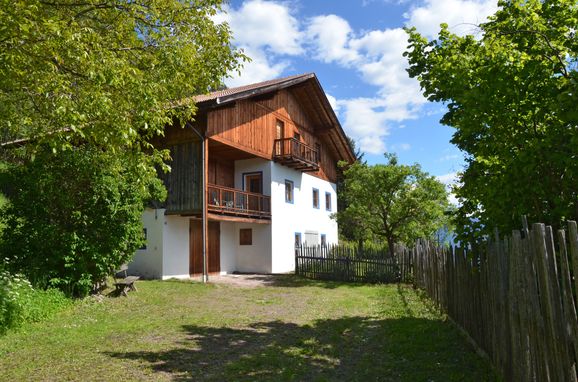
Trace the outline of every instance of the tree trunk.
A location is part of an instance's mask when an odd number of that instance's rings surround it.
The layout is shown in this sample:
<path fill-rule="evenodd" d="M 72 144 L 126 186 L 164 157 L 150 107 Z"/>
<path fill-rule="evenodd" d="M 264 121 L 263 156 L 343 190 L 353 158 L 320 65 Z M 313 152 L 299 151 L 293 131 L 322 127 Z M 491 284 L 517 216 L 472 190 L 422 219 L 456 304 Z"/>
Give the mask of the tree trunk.
<path fill-rule="evenodd" d="M 388 238 L 387 240 L 388 244 L 388 248 L 390 256 L 393 256 L 394 254 L 395 242 L 393 238 Z"/>

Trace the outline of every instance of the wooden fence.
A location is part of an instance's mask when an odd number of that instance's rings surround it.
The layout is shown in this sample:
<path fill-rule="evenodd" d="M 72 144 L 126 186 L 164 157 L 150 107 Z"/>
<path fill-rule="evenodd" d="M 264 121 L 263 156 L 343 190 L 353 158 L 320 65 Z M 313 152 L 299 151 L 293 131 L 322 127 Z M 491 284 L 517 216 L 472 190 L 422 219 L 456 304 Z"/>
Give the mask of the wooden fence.
<path fill-rule="evenodd" d="M 577 381 L 576 366 L 578 354 L 578 323 L 576 313 L 576 292 L 578 288 L 578 235 L 576 222 L 568 222 L 568 231 L 560 230 L 555 235 L 552 229 L 541 224 L 534 224 L 531 230 L 514 231 L 510 237 L 500 239 L 497 234 L 482 248 L 441 248 L 425 243 L 420 243 L 410 251 L 413 258 L 415 285 L 426 290 L 429 295 L 456 323 L 462 327 L 487 354 L 508 381 Z"/>
<path fill-rule="evenodd" d="M 411 259 L 409 251 L 396 251 L 396 255 L 392 256 L 384 248 L 368 247 L 361 250 L 354 246 L 332 245 L 328 246 L 300 246 L 295 249 L 295 273 L 308 278 L 352 282 L 368 282 L 375 283 L 408 282 L 411 278 Z"/>

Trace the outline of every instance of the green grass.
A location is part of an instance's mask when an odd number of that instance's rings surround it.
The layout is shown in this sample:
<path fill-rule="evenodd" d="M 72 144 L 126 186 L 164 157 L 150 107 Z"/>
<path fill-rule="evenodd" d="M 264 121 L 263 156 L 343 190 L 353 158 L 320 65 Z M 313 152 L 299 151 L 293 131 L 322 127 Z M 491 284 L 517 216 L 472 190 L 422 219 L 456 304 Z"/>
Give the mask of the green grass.
<path fill-rule="evenodd" d="M 139 291 L 130 293 L 128 298 L 85 299 L 45 322 L 27 325 L 20 330 L 0 338 L 0 380 L 31 380 L 54 381 L 72 380 L 247 381 L 311 380 L 316 381 L 490 381 L 497 380 L 486 362 L 478 357 L 454 327 L 426 304 L 411 287 L 343 284 L 284 277 L 272 286 L 253 288 L 183 282 L 142 281 L 137 284 Z"/>

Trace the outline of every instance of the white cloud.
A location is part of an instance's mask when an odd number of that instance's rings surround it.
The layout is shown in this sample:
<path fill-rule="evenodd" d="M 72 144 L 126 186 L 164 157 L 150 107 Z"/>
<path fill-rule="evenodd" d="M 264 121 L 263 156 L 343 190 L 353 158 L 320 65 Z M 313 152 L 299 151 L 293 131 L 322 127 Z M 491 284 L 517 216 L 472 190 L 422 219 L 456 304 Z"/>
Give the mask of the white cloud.
<path fill-rule="evenodd" d="M 412 8 L 409 12 L 404 15 L 407 20 L 406 25 L 411 26 L 415 26 L 420 33 L 430 37 L 436 36 L 440 29 L 440 23 L 446 23 L 454 33 L 463 34 L 475 34 L 477 31 L 476 25 L 486 21 L 487 17 L 497 11 L 497 0 L 426 0 L 422 6 Z"/>
<path fill-rule="evenodd" d="M 242 6 L 237 10 L 229 8 L 228 15 L 229 24 L 234 33 L 234 43 L 243 46 L 248 46 L 252 48 L 264 48 L 269 50 L 276 54 L 298 55 L 302 53 L 303 49 L 301 45 L 301 33 L 297 19 L 292 15 L 288 6 L 282 3 L 272 1 L 254 0 L 244 1 Z"/>
<path fill-rule="evenodd" d="M 381 136 L 364 136 L 357 141 L 364 152 L 372 154 L 378 154 L 383 153 L 387 151 L 385 144 Z"/>
<path fill-rule="evenodd" d="M 436 176 L 436 179 L 447 186 L 450 186 L 457 183 L 457 172 L 451 172 L 453 173 L 443 174 L 445 175 Z"/>
<path fill-rule="evenodd" d="M 234 87 L 268 80 L 280 77 L 284 71 L 290 64 L 287 60 L 272 62 L 265 52 L 262 50 L 249 47 L 241 47 L 244 51 L 245 54 L 251 58 L 251 62 L 244 63 L 244 65 L 240 76 L 235 72 L 231 78 L 225 80 L 226 85 L 230 87 Z"/>
<path fill-rule="evenodd" d="M 436 176 L 436 179 L 445 185 L 447 190 L 448 190 L 448 202 L 453 205 L 458 206 L 459 204 L 458 200 L 454 193 L 451 192 L 451 188 L 458 183 L 458 175 L 455 171 L 451 173 L 445 174 L 440 176 Z"/>
<path fill-rule="evenodd" d="M 389 129 L 387 123 L 388 117 L 387 112 L 384 108 L 383 101 L 379 99 L 367 98 L 355 98 L 357 99 L 339 100 L 337 104 L 343 107 L 344 127 L 348 134 L 352 136 L 354 140 L 358 142 L 361 150 L 371 154 L 379 154 L 386 152 L 386 146 L 384 140 L 385 136 L 389 135 Z"/>
<path fill-rule="evenodd" d="M 426 102 L 421 93 L 418 82 L 406 74 L 407 63 L 403 55 L 407 45 L 407 34 L 400 28 L 370 31 L 355 38 L 346 20 L 333 15 L 315 19 L 316 24 L 340 25 L 340 32 L 327 37 L 325 41 L 320 38 L 314 41 L 318 44 L 317 51 L 323 53 L 320 59 L 334 61 L 345 67 L 354 66 L 365 83 L 378 87 L 375 98 L 350 99 L 337 101 L 343 108 L 345 116 L 344 128 L 360 145 L 361 150 L 371 153 L 381 153 L 385 151 L 384 139 L 388 134 L 388 121 L 400 121 L 416 118 L 419 107 Z"/>
<path fill-rule="evenodd" d="M 227 22 L 231 28 L 234 38 L 233 42 L 238 48 L 243 49 L 245 54 L 251 58 L 251 62 L 245 63 L 240 76 L 235 73 L 232 79 L 226 79 L 227 86 L 238 86 L 273 79 L 281 76 L 290 65 L 289 57 L 303 54 L 304 50 L 302 46 L 303 35 L 298 21 L 292 14 L 287 4 L 282 2 L 258 0 L 248 0 L 243 3 L 240 8 L 235 9 L 228 6 L 224 8 L 225 13 L 221 13 L 212 18 L 216 22 Z"/>
<path fill-rule="evenodd" d="M 306 30 L 306 35 L 315 52 L 316 58 L 327 63 L 334 62 L 338 62 L 343 65 L 348 66 L 359 58 L 357 52 L 349 47 L 349 42 L 352 30 L 348 22 L 344 19 L 335 15 L 324 15 L 311 18 Z"/>
<path fill-rule="evenodd" d="M 338 114 L 340 110 L 340 106 L 336 98 L 331 95 L 327 93 L 325 94 L 331 106 L 336 114 Z"/>
<path fill-rule="evenodd" d="M 319 15 L 300 22 L 291 8 L 292 3 L 287 1 L 247 0 L 237 9 L 226 7 L 227 14 L 217 15 L 214 19 L 218 21 L 227 21 L 232 29 L 236 45 L 252 58 L 252 62 L 246 64 L 241 75 L 227 81 L 227 86 L 236 86 L 280 77 L 291 66 L 293 57 L 308 55 L 326 63 L 335 63 L 344 68 L 356 70 L 363 82 L 376 87 L 375 98 L 336 99 L 328 94 L 331 107 L 342 116 L 342 122 L 347 133 L 356 140 L 363 151 L 374 154 L 383 153 L 386 148 L 385 140 L 389 133 L 390 123 L 417 118 L 426 100 L 422 95 L 417 80 L 409 78 L 406 69 L 408 64 L 403 54 L 408 45 L 406 33 L 400 28 L 355 32 L 346 19 L 335 15 Z M 423 0 L 420 6 L 414 6 L 404 15 L 407 25 L 415 25 L 421 33 L 432 36 L 436 34 L 442 21 L 454 26 L 476 24 L 483 21 L 497 9 L 496 0 Z M 394 2 L 398 0 L 379 0 Z"/>

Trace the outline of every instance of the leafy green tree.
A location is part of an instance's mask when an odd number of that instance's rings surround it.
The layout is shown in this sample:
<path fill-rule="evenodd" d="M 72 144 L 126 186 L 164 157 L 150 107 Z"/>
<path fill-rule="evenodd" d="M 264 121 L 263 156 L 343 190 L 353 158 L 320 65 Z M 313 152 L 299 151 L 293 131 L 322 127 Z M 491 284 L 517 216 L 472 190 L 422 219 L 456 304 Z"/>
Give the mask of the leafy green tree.
<path fill-rule="evenodd" d="M 388 164 L 368 165 L 364 163 L 355 163 L 345 170 L 344 174 L 345 178 L 343 191 L 341 197 L 345 198 L 347 206 L 344 210 L 337 212 L 336 216 L 340 225 L 351 225 L 355 227 L 354 234 L 359 241 L 372 237 L 386 240 L 391 254 L 396 243 L 401 242 L 409 243 L 420 237 L 434 237 L 437 230 L 444 225 L 444 212 L 448 207 L 447 194 L 444 185 L 431 176 L 421 170 L 420 166 L 416 164 L 411 166 L 398 164 L 396 156 L 387 154 Z"/>
<path fill-rule="evenodd" d="M 9 197 L 10 202 L 1 211 L 5 226 L 0 244 L 0 257 L 7 259 L 6 266 L 13 274 L 24 273 L 36 287 L 58 287 L 71 296 L 83 296 L 90 292 L 91 288 L 109 275 L 122 264 L 128 261 L 143 242 L 143 230 L 141 219 L 144 206 L 147 200 L 164 198 L 166 192 L 154 171 L 143 171 L 141 161 L 143 154 L 135 150 L 121 153 L 111 153 L 94 146 L 80 146 L 54 154 L 49 148 L 39 151 L 35 160 L 22 164 L 14 165 L 1 173 L 0 184 Z"/>
<path fill-rule="evenodd" d="M 121 263 L 126 261 L 140 244 L 142 229 L 140 221 L 145 202 L 160 183 L 155 178 L 155 166 L 160 165 L 165 153 L 157 150 L 149 144 L 151 137 L 162 134 L 166 125 L 188 121 L 194 117 L 195 109 L 192 96 L 222 87 L 222 81 L 231 71 L 238 70 L 245 56 L 230 45 L 230 30 L 226 24 L 215 25 L 212 18 L 221 8 L 222 0 L 0 0 L 0 142 L 27 139 L 27 145 L 20 149 L 0 150 L 0 159 L 14 162 L 0 184 L 6 188 L 10 201 L 5 218 L 6 227 L 2 234 L 2 257 L 8 257 L 11 270 L 25 272 L 36 285 L 56 285 L 74 295 L 84 295 L 89 288 Z"/>
<path fill-rule="evenodd" d="M 145 0 L 137 1 L 115 0 L 0 0 L 0 135 L 0 141 L 34 137 L 39 144 L 47 142 L 55 149 L 70 147 L 79 138 L 86 142 L 95 142 L 110 149 L 123 150 L 127 147 L 146 145 L 147 138 L 162 133 L 165 126 L 175 120 L 186 121 L 192 118 L 195 110 L 191 96 L 219 87 L 229 72 L 238 69 L 244 55 L 230 46 L 230 32 L 226 24 L 215 24 L 212 19 L 221 6 L 222 0 Z"/>
<path fill-rule="evenodd" d="M 457 224 L 462 239 L 478 237 L 497 226 L 503 233 L 518 226 L 521 215 L 527 215 L 528 219 L 558 226 L 564 220 L 578 217 L 578 42 L 578 9 L 575 0 L 510 0 L 499 2 L 499 11 L 480 27 L 479 40 L 472 36 L 458 36 L 449 32 L 447 26 L 443 24 L 437 39 L 429 41 L 413 29 L 408 29 L 410 45 L 406 55 L 410 63 L 409 74 L 419 80 L 425 96 L 431 101 L 447 103 L 448 110 L 440 122 L 456 129 L 451 141 L 467 154 L 467 167 L 460 177 L 461 186 L 457 187 L 456 194 L 461 203 L 457 213 Z"/>
<path fill-rule="evenodd" d="M 345 161 L 338 163 L 338 174 L 336 186 L 336 190 L 338 195 L 337 210 L 340 211 L 347 209 L 347 202 L 345 198 L 341 196 L 345 185 L 344 172 L 350 164 Z M 359 235 L 357 232 L 364 229 L 358 225 L 355 219 L 350 219 L 348 223 L 339 225 L 339 232 L 341 237 L 349 241 L 358 240 Z M 354 139 L 349 136 L 346 136 L 349 146 L 355 157 L 356 162 L 363 163 L 365 162 L 364 157 L 364 153 L 357 146 Z"/>

